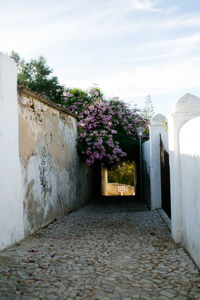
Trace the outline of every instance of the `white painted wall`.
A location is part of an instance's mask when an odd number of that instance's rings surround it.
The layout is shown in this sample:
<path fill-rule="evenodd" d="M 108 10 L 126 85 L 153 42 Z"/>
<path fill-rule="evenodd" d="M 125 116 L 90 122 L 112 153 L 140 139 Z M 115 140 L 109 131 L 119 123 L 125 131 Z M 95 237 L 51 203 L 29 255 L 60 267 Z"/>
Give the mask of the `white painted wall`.
<path fill-rule="evenodd" d="M 170 178 L 171 200 L 171 215 L 172 235 L 173 239 L 177 242 L 182 242 L 184 233 L 183 226 L 182 198 L 183 196 L 182 190 L 181 175 L 180 152 L 179 142 L 179 133 L 182 126 L 188 121 L 200 115 L 200 99 L 197 97 L 190 94 L 186 94 L 179 100 L 173 106 L 171 115 L 168 120 L 169 134 L 169 151 L 170 173 Z"/>
<path fill-rule="evenodd" d="M 200 267 L 200 133 L 200 117 L 196 118 L 191 120 L 184 124 L 180 131 L 179 139 L 180 143 L 180 161 L 181 173 L 182 207 L 182 242 L 191 255 Z"/>
<path fill-rule="evenodd" d="M 18 118 L 17 95 L 17 71 L 15 62 L 6 55 L 0 53 L 0 249 L 2 249 L 9 245 L 14 243 L 24 237 L 23 220 L 23 203 L 21 195 L 21 189 L 22 185 L 21 176 L 19 156 L 18 139 Z"/>
<path fill-rule="evenodd" d="M 161 133 L 162 140 L 166 150 L 168 151 L 168 134 L 165 127 L 165 123 L 167 123 L 167 121 L 166 117 L 160 114 L 157 114 L 153 119 L 150 128 L 150 163 L 151 161 L 150 168 L 150 178 L 151 200 L 151 209 L 153 210 L 159 208 L 161 208 L 161 182 L 160 161 L 160 135 Z"/>

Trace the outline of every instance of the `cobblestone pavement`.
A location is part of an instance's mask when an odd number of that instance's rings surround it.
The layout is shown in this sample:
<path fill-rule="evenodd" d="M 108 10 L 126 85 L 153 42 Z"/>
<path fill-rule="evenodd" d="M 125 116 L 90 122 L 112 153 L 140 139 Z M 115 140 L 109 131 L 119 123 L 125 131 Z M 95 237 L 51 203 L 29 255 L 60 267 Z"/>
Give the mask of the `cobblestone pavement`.
<path fill-rule="evenodd" d="M 174 244 L 170 237 L 170 233 L 157 211 L 149 212 L 144 206 L 130 203 L 127 201 L 106 205 L 96 203 L 87 205 L 68 215 L 56 221 L 20 243 L 0 253 L 0 300 L 6 300 L 25 299 L 30 300 L 37 299 L 58 300 L 85 299 L 99 300 L 138 299 L 148 300 L 153 299 L 165 300 L 172 299 L 188 300 L 200 299 L 200 278 L 199 273 L 193 262 L 181 247 Z"/>

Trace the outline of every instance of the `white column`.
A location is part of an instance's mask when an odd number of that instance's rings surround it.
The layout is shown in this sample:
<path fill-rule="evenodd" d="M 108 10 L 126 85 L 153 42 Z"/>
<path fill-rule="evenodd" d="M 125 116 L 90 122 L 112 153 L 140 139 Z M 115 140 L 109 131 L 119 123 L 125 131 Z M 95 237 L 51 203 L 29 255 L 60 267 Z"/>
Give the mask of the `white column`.
<path fill-rule="evenodd" d="M 166 144 L 167 137 L 167 133 L 165 128 L 165 124 L 167 120 L 164 115 L 158 114 L 153 118 L 150 128 L 150 178 L 151 200 L 151 209 L 153 210 L 159 208 L 161 208 L 161 181 L 160 160 L 160 135 L 161 133 L 162 137 L 166 136 L 163 140 L 165 141 L 162 141 Z"/>
<path fill-rule="evenodd" d="M 15 62 L 6 55 L 0 53 L 0 249 L 2 249 L 9 245 L 14 243 L 24 237 L 23 220 L 23 202 L 21 194 L 21 190 L 22 186 L 20 166 L 18 140 L 18 117 L 17 94 L 17 70 Z"/>
<path fill-rule="evenodd" d="M 180 155 L 179 142 L 179 135 L 180 129 L 184 123 L 193 118 L 200 115 L 200 100 L 198 97 L 188 94 L 187 94 L 177 101 L 173 107 L 171 115 L 169 119 L 169 151 L 170 173 L 170 177 L 171 199 L 171 216 L 172 236 L 175 242 L 181 242 L 183 229 L 182 222 L 182 198 L 181 175 Z"/>

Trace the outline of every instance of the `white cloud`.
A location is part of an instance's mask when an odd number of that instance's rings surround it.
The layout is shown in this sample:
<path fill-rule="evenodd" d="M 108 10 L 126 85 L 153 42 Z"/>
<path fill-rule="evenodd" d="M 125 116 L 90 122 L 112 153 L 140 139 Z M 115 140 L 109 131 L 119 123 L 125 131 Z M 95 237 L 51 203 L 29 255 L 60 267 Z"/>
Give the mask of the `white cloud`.
<path fill-rule="evenodd" d="M 200 14 L 194 11 L 189 14 L 183 13 L 177 8 L 168 5 L 164 8 L 161 0 L 90 0 L 56 1 L 45 1 L 34 0 L 40 4 L 40 9 L 36 6 L 29 10 L 29 4 L 25 5 L 24 11 L 17 8 L 12 10 L 0 9 L 0 50 L 9 52 L 15 50 L 27 58 L 35 57 L 43 53 L 50 61 L 50 65 L 55 64 L 56 74 L 62 81 L 70 86 L 79 86 L 86 89 L 94 82 L 98 83 L 108 95 L 117 95 L 128 98 L 133 97 L 143 97 L 147 94 L 162 95 L 179 90 L 184 87 L 188 89 L 198 88 L 200 75 L 200 60 L 199 56 L 200 40 Z"/>
<path fill-rule="evenodd" d="M 92 85 L 93 81 L 94 82 L 100 85 L 104 91 L 106 91 L 108 95 L 117 95 L 123 98 L 138 97 L 144 97 L 148 94 L 155 95 L 166 94 L 176 92 L 184 88 L 189 91 L 195 88 L 200 88 L 199 77 L 200 79 L 200 61 L 192 60 L 188 62 L 181 61 L 177 63 L 173 63 L 164 65 L 150 65 L 139 67 L 132 71 L 123 71 L 118 73 L 114 75 L 108 76 L 101 74 L 95 78 L 94 77 L 92 82 L 90 79 L 85 79 L 77 81 L 75 80 L 66 80 L 70 86 L 81 86 L 82 88 L 86 88 Z"/>
<path fill-rule="evenodd" d="M 160 1 L 144 0 L 132 0 L 132 5 L 133 9 L 142 10 L 153 11 L 157 11 L 161 9 L 155 8 L 156 4 Z"/>
<path fill-rule="evenodd" d="M 162 46 L 159 39 L 163 39 L 163 32 L 177 29 L 183 27 L 200 26 L 200 17 L 196 14 L 190 14 L 177 17 L 172 17 L 161 19 L 160 17 L 156 18 L 133 18 L 135 19 L 126 18 L 127 14 L 135 10 L 144 11 L 161 10 L 155 6 L 161 1 L 139 0 L 112 0 L 105 2 L 102 6 L 96 4 L 92 6 L 90 0 L 86 0 L 84 4 L 79 0 L 71 2 L 63 2 L 53 6 L 50 5 L 44 10 L 27 11 L 19 13 L 10 12 L 6 14 L 5 10 L 0 11 L 0 24 L 5 25 L 0 27 L 0 44 L 3 51 L 11 51 L 13 48 L 22 53 L 33 52 L 41 49 L 47 48 L 54 43 L 57 47 L 58 43 L 62 47 L 63 44 L 72 43 L 75 41 L 83 42 L 106 38 L 121 38 L 125 35 L 129 41 L 131 34 L 134 40 L 135 35 L 141 35 L 137 48 L 140 49 L 141 45 L 143 46 L 145 40 L 142 36 L 148 31 L 150 35 L 154 36 L 155 31 L 158 39 L 151 40 L 150 48 Z M 179 53 L 180 49 L 178 45 L 175 52 Z M 170 48 L 170 41 L 166 42 Z M 187 43 L 187 48 L 192 46 Z M 153 52 L 150 56 L 154 56 Z"/>
<path fill-rule="evenodd" d="M 181 28 L 186 27 L 190 28 L 191 27 L 195 27 L 200 26 L 200 16 L 198 12 L 192 12 L 194 13 L 179 15 L 175 17 L 172 17 L 168 19 L 164 20 L 163 21 L 161 25 L 164 28 Z"/>
<path fill-rule="evenodd" d="M 160 39 L 154 40 L 154 44 L 150 42 L 143 45 L 145 49 L 153 51 L 155 54 L 151 57 L 148 58 L 151 59 L 171 58 L 176 56 L 179 57 L 187 56 L 189 54 L 193 54 L 198 51 L 197 55 L 199 55 L 200 45 L 200 33 L 196 33 L 196 34 L 187 35 L 183 37 L 179 38 L 175 37 L 170 39 Z"/>
<path fill-rule="evenodd" d="M 200 87 L 199 81 L 200 75 L 200 64 L 196 64 L 196 62 L 186 63 L 182 61 L 182 62 L 164 65 L 138 67 L 137 69 L 132 72 L 123 72 L 116 75 L 110 78 L 106 78 L 102 83 L 106 90 L 112 91 L 117 90 L 121 97 L 123 95 L 129 97 L 133 94 L 138 97 L 143 96 L 147 94 L 151 94 L 155 95 L 167 93 L 170 91 L 171 93 L 181 89 L 186 86 L 188 90 L 196 87 Z"/>
<path fill-rule="evenodd" d="M 144 21 L 131 22 L 125 19 L 126 14 L 134 10 L 154 10 L 154 7 L 157 1 L 143 0 L 119 0 L 104 2 L 103 6 L 91 5 L 91 0 L 86 0 L 84 4 L 80 1 L 68 2 L 51 6 L 50 5 L 41 10 L 28 10 L 16 12 L 3 9 L 0 12 L 0 23 L 2 26 L 0 27 L 1 39 L 1 45 L 9 44 L 9 39 L 15 39 L 17 30 L 17 36 L 19 40 L 19 44 L 26 43 L 28 33 L 33 39 L 41 37 L 41 32 L 43 35 L 43 39 L 48 39 L 48 32 L 43 28 L 48 27 L 53 39 L 60 39 L 61 35 L 65 40 L 66 36 L 70 40 L 79 39 L 108 37 L 110 36 L 131 33 L 139 31 L 147 25 L 142 22 Z"/>

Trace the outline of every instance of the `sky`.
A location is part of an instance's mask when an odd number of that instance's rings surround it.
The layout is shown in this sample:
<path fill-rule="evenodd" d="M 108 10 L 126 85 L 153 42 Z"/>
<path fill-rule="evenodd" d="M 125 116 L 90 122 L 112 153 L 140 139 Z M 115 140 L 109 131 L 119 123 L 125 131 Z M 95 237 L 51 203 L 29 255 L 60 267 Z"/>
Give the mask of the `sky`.
<path fill-rule="evenodd" d="M 0 52 L 9 53 L 13 50 L 19 53 L 21 57 L 27 60 L 43 55 L 61 83 L 68 87 L 78 87 L 86 89 L 95 84 L 99 85 L 106 97 L 118 96 L 125 101 L 142 108 L 147 95 L 151 95 L 154 107 L 155 113 L 169 114 L 173 104 L 186 93 L 190 93 L 200 97 L 200 1 L 196 0 L 67 0 L 5 0 L 0 0 Z"/>

